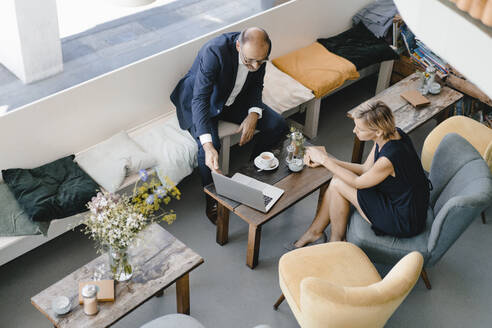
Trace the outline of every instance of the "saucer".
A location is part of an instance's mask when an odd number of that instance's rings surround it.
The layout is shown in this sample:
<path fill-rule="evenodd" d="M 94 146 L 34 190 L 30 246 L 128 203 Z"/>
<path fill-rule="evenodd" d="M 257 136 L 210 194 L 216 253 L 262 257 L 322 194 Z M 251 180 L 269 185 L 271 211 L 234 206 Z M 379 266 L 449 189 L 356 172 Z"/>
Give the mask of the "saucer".
<path fill-rule="evenodd" d="M 275 156 L 273 159 L 272 166 L 265 168 L 264 168 L 260 166 L 258 161 L 259 159 L 259 157 L 256 157 L 254 160 L 254 162 L 255 166 L 259 169 L 265 170 L 267 171 L 276 169 L 279 165 L 279 161 Z"/>

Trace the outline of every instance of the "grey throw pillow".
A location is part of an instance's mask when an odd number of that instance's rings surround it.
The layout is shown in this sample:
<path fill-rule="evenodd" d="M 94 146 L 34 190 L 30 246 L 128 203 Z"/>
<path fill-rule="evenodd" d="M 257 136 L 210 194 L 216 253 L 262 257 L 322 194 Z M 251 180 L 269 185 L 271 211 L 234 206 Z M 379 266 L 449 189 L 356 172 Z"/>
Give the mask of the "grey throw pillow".
<path fill-rule="evenodd" d="M 13 194 L 5 183 L 0 183 L 0 237 L 11 236 L 34 235 L 42 234 L 46 235 L 49 228 L 50 222 L 39 222 L 31 221 L 28 216 L 21 208 Z"/>
<path fill-rule="evenodd" d="M 158 163 L 155 157 L 145 152 L 128 136 L 126 132 L 123 131 L 81 153 L 75 156 L 75 160 L 84 171 L 88 174 L 101 186 L 106 190 L 110 192 L 116 192 L 123 182 L 126 176 L 137 172 L 141 169 L 145 169 L 153 167 Z"/>

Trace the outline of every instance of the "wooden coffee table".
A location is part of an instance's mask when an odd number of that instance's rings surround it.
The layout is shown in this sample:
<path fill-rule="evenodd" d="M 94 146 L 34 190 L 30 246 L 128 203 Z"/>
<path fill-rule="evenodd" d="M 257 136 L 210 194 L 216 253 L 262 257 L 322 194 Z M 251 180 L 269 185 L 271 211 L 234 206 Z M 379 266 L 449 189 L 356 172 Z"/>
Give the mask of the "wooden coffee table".
<path fill-rule="evenodd" d="M 176 282 L 177 312 L 185 314 L 190 314 L 189 283 L 189 273 L 205 261 L 201 257 L 157 224 L 151 224 L 141 235 L 140 245 L 135 247 L 129 251 L 131 263 L 134 270 L 133 277 L 127 282 L 115 284 L 115 302 L 99 302 L 100 309 L 98 315 L 88 316 L 84 314 L 82 305 L 78 304 L 78 282 L 91 280 L 95 269 L 101 264 L 109 261 L 107 253 L 102 255 L 82 267 L 31 298 L 31 303 L 53 323 L 55 327 L 107 327 L 113 324 L 153 296 L 160 296 L 167 287 Z M 70 312 L 63 316 L 56 316 L 52 310 L 51 303 L 52 299 L 62 295 L 67 297 L 71 300 L 72 308 Z"/>
<path fill-rule="evenodd" d="M 296 203 L 320 188 L 320 193 L 318 202 L 318 206 L 329 183 L 332 177 L 331 173 L 323 167 L 312 168 L 306 167 L 300 172 L 296 173 L 290 172 L 285 161 L 286 156 L 285 145 L 283 147 L 273 151 L 275 155 L 279 160 L 279 166 L 276 170 L 258 172 L 253 163 L 249 163 L 239 170 L 239 172 L 264 182 L 285 190 L 284 194 L 281 197 L 268 213 L 264 213 L 224 197 L 217 195 L 213 184 L 206 186 L 203 190 L 218 201 L 218 212 L 216 242 L 220 245 L 224 245 L 228 242 L 229 218 L 230 211 L 234 213 L 249 224 L 248 244 L 247 249 L 246 263 L 252 270 L 258 263 L 262 226 Z"/>
<path fill-rule="evenodd" d="M 448 117 L 448 112 L 446 109 L 460 100 L 464 95 L 446 86 L 442 87 L 441 92 L 437 95 L 429 94 L 425 96 L 430 100 L 430 104 L 424 107 L 417 109 L 405 101 L 400 94 L 408 90 L 417 89 L 419 84 L 419 78 L 416 72 L 383 91 L 368 101 L 383 100 L 394 114 L 396 126 L 400 127 L 407 134 L 420 126 L 432 118 L 436 118 L 439 123 Z M 352 156 L 352 162 L 357 163 L 361 163 L 364 149 L 364 142 L 359 140 L 355 135 Z M 353 119 L 353 113 L 359 109 L 359 105 L 346 114 Z"/>

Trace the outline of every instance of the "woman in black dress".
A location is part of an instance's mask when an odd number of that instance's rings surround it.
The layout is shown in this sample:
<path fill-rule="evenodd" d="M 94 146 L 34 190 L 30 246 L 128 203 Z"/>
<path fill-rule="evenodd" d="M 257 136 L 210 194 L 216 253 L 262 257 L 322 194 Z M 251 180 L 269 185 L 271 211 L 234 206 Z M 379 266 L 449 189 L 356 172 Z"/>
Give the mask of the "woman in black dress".
<path fill-rule="evenodd" d="M 304 158 L 306 165 L 313 167 L 322 165 L 332 172 L 334 176 L 325 194 L 321 205 L 309 229 L 294 243 L 294 247 L 302 247 L 321 238 L 326 227 L 331 223 L 331 232 L 330 241 L 344 240 L 347 226 L 350 204 L 354 205 L 361 215 L 372 227 L 376 234 L 384 234 L 399 237 L 410 237 L 418 234 L 424 229 L 429 201 L 429 182 L 425 175 L 419 158 L 408 136 L 400 129 L 395 127 L 394 118 L 390 109 L 382 101 L 363 104 L 354 117 L 354 132 L 361 141 L 374 141 L 374 146 L 364 164 L 344 162 L 328 156 L 324 147 L 309 147 Z"/>

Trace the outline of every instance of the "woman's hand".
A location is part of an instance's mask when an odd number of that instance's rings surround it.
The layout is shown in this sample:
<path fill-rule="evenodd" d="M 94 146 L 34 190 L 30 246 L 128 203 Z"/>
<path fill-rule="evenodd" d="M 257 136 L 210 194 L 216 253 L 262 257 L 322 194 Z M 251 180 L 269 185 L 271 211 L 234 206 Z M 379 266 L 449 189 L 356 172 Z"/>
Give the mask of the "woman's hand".
<path fill-rule="evenodd" d="M 325 149 L 325 147 L 319 146 L 313 146 L 311 147 L 307 147 L 304 159 L 305 164 L 310 167 L 316 167 L 323 164 L 329 157 Z"/>

